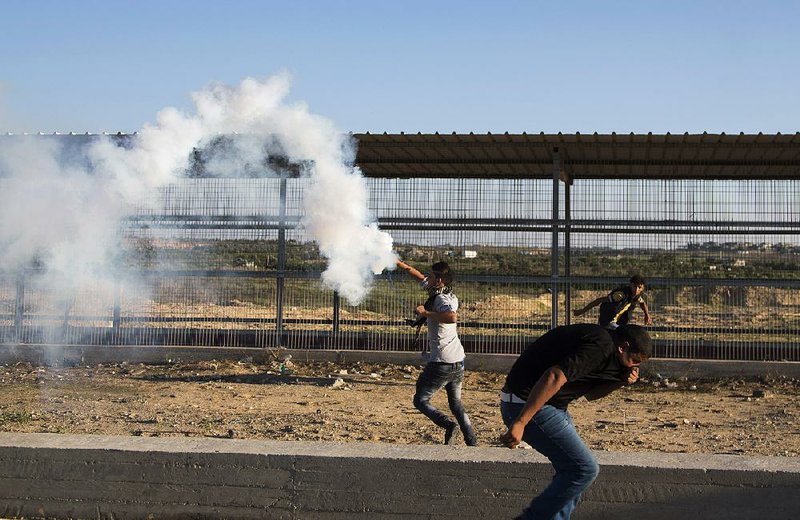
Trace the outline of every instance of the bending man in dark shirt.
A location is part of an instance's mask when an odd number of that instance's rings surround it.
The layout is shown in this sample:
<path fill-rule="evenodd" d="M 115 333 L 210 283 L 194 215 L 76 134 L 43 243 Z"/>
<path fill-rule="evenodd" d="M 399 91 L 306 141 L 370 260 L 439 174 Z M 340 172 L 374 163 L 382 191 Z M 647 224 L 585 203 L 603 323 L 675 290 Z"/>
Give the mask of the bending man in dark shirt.
<path fill-rule="evenodd" d="M 523 440 L 548 458 L 557 472 L 548 487 L 530 503 L 518 519 L 568 519 L 581 495 L 595 479 L 599 470 L 596 460 L 575 429 L 567 409 L 568 403 L 582 396 L 590 400 L 598 399 L 627 384 L 633 384 L 638 378 L 638 366 L 651 356 L 652 348 L 651 340 L 646 331 L 637 325 L 623 325 L 614 330 L 608 330 L 593 324 L 579 324 L 558 327 L 546 333 L 526 348 L 511 368 L 501 395 L 501 415 L 508 429 L 499 439 L 506 446 L 513 449 Z"/>

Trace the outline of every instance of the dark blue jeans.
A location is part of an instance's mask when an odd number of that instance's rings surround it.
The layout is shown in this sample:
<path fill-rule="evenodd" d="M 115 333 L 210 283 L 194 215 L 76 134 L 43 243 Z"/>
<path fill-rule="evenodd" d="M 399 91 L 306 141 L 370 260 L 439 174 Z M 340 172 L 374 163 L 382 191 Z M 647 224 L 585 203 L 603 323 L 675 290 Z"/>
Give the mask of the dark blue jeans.
<path fill-rule="evenodd" d="M 430 404 L 430 400 L 435 393 L 444 387 L 447 393 L 448 403 L 450 410 L 454 416 L 462 432 L 467 445 L 477 445 L 477 438 L 461 400 L 461 393 L 464 376 L 463 363 L 437 363 L 431 362 L 425 366 L 416 383 L 416 392 L 413 399 L 414 406 L 436 424 L 441 427 L 447 429 L 454 426 L 454 420 Z"/>
<path fill-rule="evenodd" d="M 598 475 L 599 467 L 593 455 L 578 434 L 568 412 L 546 404 L 533 418 L 524 429 L 523 440 L 548 458 L 553 465 L 556 473 L 550 484 L 532 501 L 519 518 L 527 520 L 568 519 L 576 506 L 581 495 L 592 483 Z M 504 423 L 509 427 L 518 416 L 525 404 L 501 402 L 501 412 Z"/>

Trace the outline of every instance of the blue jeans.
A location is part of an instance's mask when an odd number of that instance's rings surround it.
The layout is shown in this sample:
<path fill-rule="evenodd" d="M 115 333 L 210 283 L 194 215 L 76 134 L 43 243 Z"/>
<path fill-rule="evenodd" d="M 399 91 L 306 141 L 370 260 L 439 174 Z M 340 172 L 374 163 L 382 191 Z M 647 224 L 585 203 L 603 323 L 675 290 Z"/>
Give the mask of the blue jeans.
<path fill-rule="evenodd" d="M 435 393 L 444 387 L 446 389 L 449 407 L 455 418 L 462 432 L 466 445 L 477 445 L 477 438 L 467 414 L 461 401 L 461 393 L 464 376 L 463 362 L 455 363 L 437 363 L 431 362 L 425 366 L 416 383 L 416 390 L 413 400 L 414 406 L 421 412 L 439 426 L 446 429 L 454 427 L 455 423 L 450 417 L 431 405 L 430 400 Z"/>
<path fill-rule="evenodd" d="M 581 495 L 592 483 L 598 475 L 599 467 L 593 455 L 576 431 L 571 417 L 567 411 L 546 404 L 533 418 L 524 429 L 523 440 L 548 458 L 555 468 L 555 475 L 549 485 L 532 501 L 519 518 L 526 519 L 569 519 Z M 501 412 L 504 423 L 508 428 L 518 416 L 525 404 L 501 402 Z"/>

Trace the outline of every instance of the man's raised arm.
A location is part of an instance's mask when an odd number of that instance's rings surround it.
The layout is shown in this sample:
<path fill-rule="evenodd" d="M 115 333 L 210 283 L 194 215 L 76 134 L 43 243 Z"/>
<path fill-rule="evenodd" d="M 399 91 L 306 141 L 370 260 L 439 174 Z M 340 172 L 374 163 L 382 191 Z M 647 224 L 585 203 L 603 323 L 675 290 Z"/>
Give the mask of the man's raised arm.
<path fill-rule="evenodd" d="M 418 280 L 421 281 L 425 279 L 425 275 L 413 267 L 406 263 L 400 260 L 397 260 L 397 265 L 399 269 L 406 271 L 409 275 Z"/>

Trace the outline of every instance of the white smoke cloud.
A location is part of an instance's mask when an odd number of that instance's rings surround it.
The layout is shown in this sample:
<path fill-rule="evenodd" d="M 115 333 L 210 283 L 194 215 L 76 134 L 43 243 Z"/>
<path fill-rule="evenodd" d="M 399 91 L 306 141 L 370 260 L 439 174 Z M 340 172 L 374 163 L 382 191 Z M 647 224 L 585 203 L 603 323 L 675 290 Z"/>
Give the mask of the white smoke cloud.
<path fill-rule="evenodd" d="M 367 191 L 363 180 L 358 171 L 346 172 L 336 162 L 326 165 L 317 165 L 317 174 L 305 197 L 305 226 L 318 243 L 321 251 L 329 260 L 329 266 L 323 274 L 323 282 L 337 289 L 350 303 L 358 304 L 368 292 L 371 273 L 378 273 L 387 268 L 394 268 L 396 257 L 392 251 L 392 238 L 387 234 L 380 231 L 374 223 L 370 225 L 367 210 Z"/>
<path fill-rule="evenodd" d="M 113 261 L 121 220 L 154 189 L 171 183 L 188 168 L 191 153 L 223 135 L 238 134 L 224 154 L 216 154 L 206 166 L 214 175 L 227 176 L 264 173 L 264 155 L 272 146 L 292 162 L 303 163 L 312 180 L 305 196 L 303 224 L 330 263 L 323 276 L 324 283 L 356 306 L 369 293 L 373 275 L 396 265 L 391 236 L 377 229 L 367 210 L 367 192 L 363 177 L 352 165 L 354 151 L 350 139 L 326 119 L 311 113 L 305 103 L 287 103 L 290 81 L 288 74 L 278 74 L 265 80 L 245 79 L 236 87 L 218 84 L 192 94 L 196 112 L 187 114 L 170 107 L 159 112 L 155 123 L 144 126 L 126 148 L 106 137 L 90 143 L 85 161 L 66 161 L 58 139 L 9 139 L 0 141 L 0 170 L 4 175 L 0 197 L 0 259 L 6 267 L 22 266 L 38 256 L 50 271 L 59 273 L 75 281 L 84 276 L 95 279 L 97 272 Z"/>

